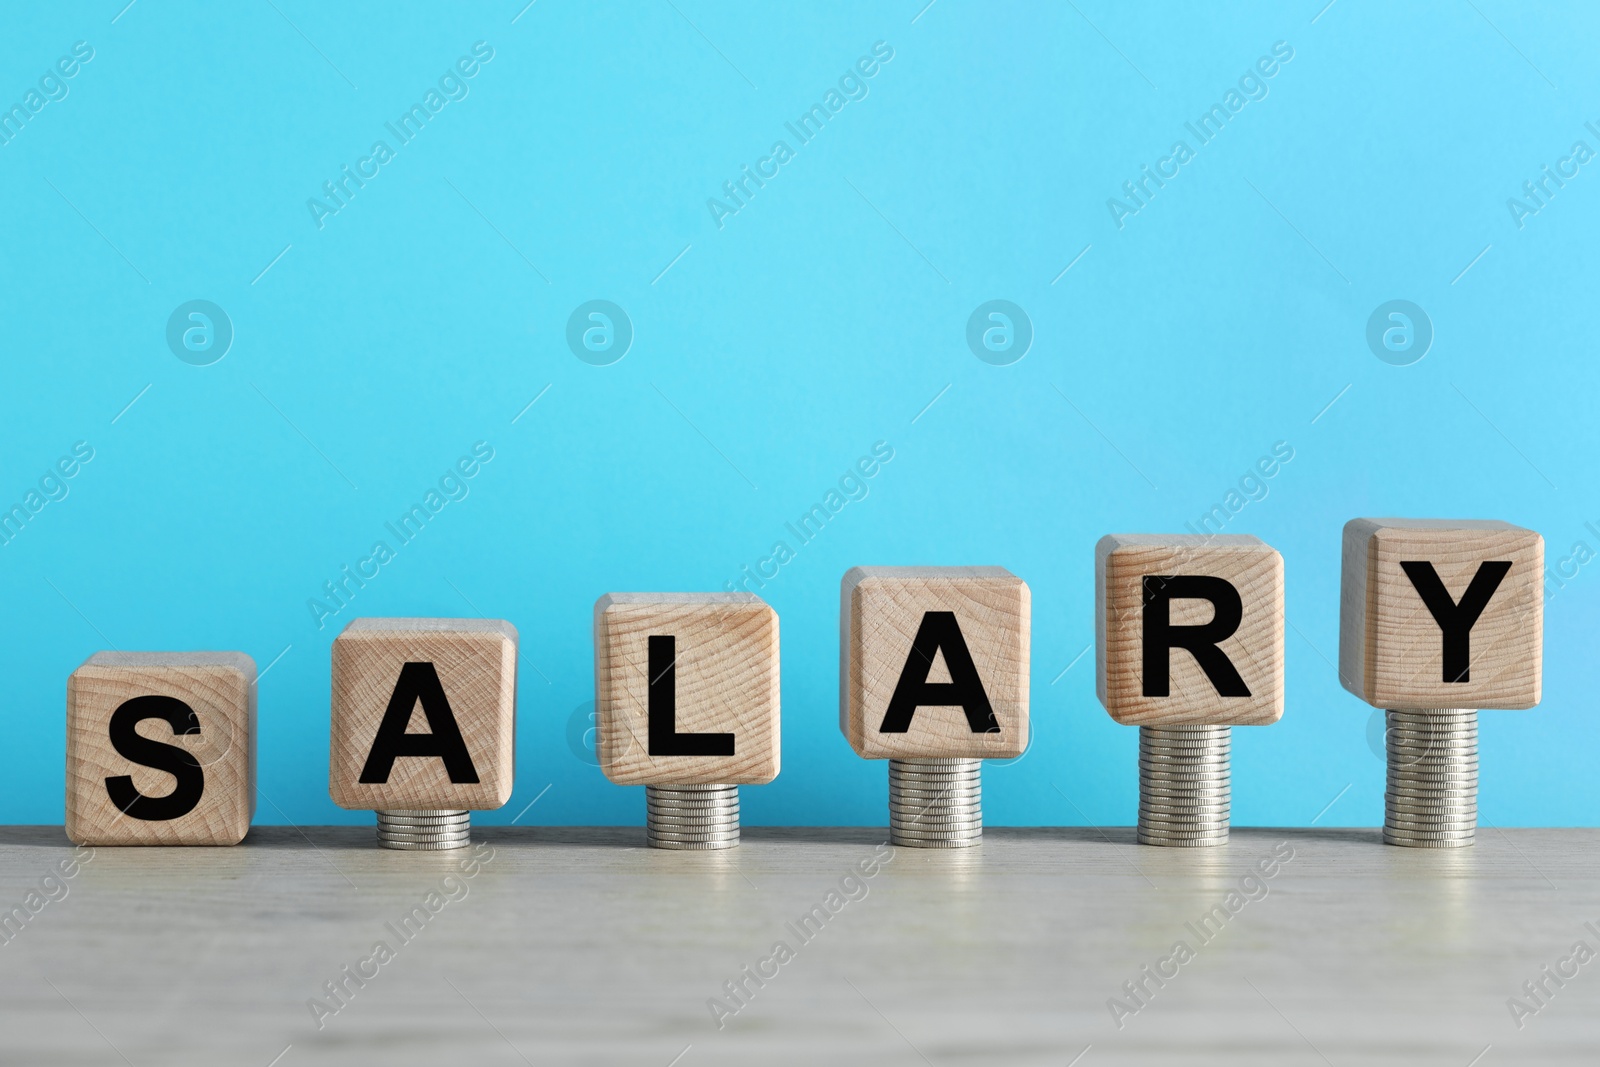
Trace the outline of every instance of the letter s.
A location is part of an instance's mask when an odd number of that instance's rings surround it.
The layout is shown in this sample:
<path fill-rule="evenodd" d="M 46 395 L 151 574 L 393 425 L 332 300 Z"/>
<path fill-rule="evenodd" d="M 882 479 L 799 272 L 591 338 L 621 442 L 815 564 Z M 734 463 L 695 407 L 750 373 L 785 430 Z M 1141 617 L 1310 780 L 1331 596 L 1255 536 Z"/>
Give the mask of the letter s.
<path fill-rule="evenodd" d="M 196 714 L 189 705 L 171 696 L 145 695 L 126 701 L 112 715 L 109 726 L 109 738 L 117 753 L 132 762 L 171 774 L 177 781 L 172 793 L 159 797 L 149 797 L 139 793 L 129 775 L 106 777 L 105 782 L 109 797 L 119 810 L 130 817 L 146 821 L 170 821 L 190 813 L 200 801 L 204 788 L 204 772 L 194 756 L 185 749 L 138 735 L 135 726 L 147 719 L 160 719 L 167 722 L 175 736 L 199 734 L 201 730 Z"/>

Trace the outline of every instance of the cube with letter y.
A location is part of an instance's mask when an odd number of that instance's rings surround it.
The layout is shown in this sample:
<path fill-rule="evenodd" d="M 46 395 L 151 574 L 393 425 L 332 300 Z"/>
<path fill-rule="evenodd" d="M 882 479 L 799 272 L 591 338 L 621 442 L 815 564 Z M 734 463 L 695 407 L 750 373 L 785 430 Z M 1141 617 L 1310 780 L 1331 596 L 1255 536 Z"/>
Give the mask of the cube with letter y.
<path fill-rule="evenodd" d="M 614 784 L 666 786 L 763 784 L 772 781 L 780 771 L 780 670 L 778 616 L 767 603 L 750 593 L 613 593 L 600 597 L 594 608 L 597 752 L 603 772 Z"/>
<path fill-rule="evenodd" d="M 1391 709 L 1469 708 L 1527 709 L 1540 702 L 1541 684 L 1544 545 L 1539 533 L 1501 521 L 1357 518 L 1344 527 L 1339 668 L 1344 687 L 1375 707 Z"/>
<path fill-rule="evenodd" d="M 139 653 L 103 652 L 93 655 L 72 674 L 68 682 L 66 768 L 66 833 L 74 843 L 92 845 L 233 845 L 245 838 L 253 814 L 255 795 L 255 662 L 243 653 Z"/>
<path fill-rule="evenodd" d="M 857 754 L 867 759 L 1010 758 L 1021 755 L 1028 745 L 1031 594 L 1026 582 L 1002 567 L 871 567 L 850 568 L 841 583 L 841 730 Z"/>
<path fill-rule="evenodd" d="M 1281 554 L 1251 535 L 1107 535 L 1096 545 L 1097 692 L 1115 722 L 1138 726 L 1261 725 L 1278 722 L 1284 711 L 1284 572 Z"/>
<path fill-rule="evenodd" d="M 503 806 L 513 787 L 517 635 L 514 626 L 502 620 L 415 618 L 354 619 L 332 644 L 330 794 L 336 805 L 353 810 L 486 810 Z"/>

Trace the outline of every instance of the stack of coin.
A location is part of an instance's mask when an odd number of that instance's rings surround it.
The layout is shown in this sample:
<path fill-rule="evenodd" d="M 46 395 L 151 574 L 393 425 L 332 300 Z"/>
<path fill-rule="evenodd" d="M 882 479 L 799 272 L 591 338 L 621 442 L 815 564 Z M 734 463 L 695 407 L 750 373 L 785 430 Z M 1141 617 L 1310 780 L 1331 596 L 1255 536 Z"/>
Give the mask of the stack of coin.
<path fill-rule="evenodd" d="M 1225 724 L 1164 727 L 1140 726 L 1140 801 L 1136 839 L 1143 844 L 1186 847 L 1220 844 L 1228 841 L 1231 797 L 1230 768 L 1231 728 Z"/>
<path fill-rule="evenodd" d="M 738 787 L 734 785 L 699 784 L 695 785 L 647 785 L 647 842 L 651 847 L 680 850 L 718 849 L 739 845 L 740 833 Z"/>
<path fill-rule="evenodd" d="M 1387 783 L 1384 840 L 1389 844 L 1413 847 L 1459 847 L 1474 844 L 1477 806 L 1477 711 L 1473 709 L 1439 709 L 1418 711 L 1387 710 Z"/>
<path fill-rule="evenodd" d="M 381 810 L 376 813 L 379 845 L 384 848 L 404 850 L 444 850 L 464 847 L 470 843 L 470 812 L 465 810 Z"/>
<path fill-rule="evenodd" d="M 955 848 L 979 844 L 982 837 L 981 784 L 981 760 L 968 758 L 907 758 L 889 760 L 891 842 L 902 847 Z"/>

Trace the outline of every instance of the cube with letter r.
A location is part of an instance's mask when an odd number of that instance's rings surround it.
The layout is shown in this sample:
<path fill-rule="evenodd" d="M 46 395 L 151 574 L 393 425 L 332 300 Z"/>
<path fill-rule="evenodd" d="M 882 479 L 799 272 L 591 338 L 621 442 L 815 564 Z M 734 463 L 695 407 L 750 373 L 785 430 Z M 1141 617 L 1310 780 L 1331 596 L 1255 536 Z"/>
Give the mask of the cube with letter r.
<path fill-rule="evenodd" d="M 1280 553 L 1251 535 L 1128 535 L 1106 535 L 1095 546 L 1097 694 L 1111 717 L 1119 723 L 1142 726 L 1261 725 L 1278 722 L 1284 711 L 1284 567 Z"/>

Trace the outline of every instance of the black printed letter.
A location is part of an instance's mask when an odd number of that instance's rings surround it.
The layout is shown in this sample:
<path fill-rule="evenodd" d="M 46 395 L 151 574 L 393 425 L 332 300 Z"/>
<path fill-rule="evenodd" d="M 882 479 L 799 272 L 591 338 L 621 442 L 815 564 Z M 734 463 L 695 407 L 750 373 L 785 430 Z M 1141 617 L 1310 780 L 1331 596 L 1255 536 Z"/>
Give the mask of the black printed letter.
<path fill-rule="evenodd" d="M 648 637 L 648 751 L 650 756 L 731 756 L 735 754 L 735 735 L 731 733 L 684 734 L 676 731 L 675 636 L 652 635 Z"/>
<path fill-rule="evenodd" d="M 1214 576 L 1197 575 L 1143 576 L 1143 695 L 1149 697 L 1170 696 L 1170 649 L 1181 648 L 1190 652 L 1221 697 L 1250 697 L 1250 691 L 1227 655 L 1217 646 L 1235 633 L 1242 620 L 1242 601 L 1236 588 L 1225 579 Z M 1173 626 L 1170 622 L 1170 602 L 1174 599 L 1204 599 L 1211 602 L 1215 611 L 1211 621 L 1202 625 Z"/>
<path fill-rule="evenodd" d="M 109 724 L 109 738 L 115 750 L 131 762 L 169 773 L 177 780 L 172 793 L 159 797 L 148 797 L 139 793 L 128 775 L 108 777 L 105 782 L 110 798 L 119 810 L 130 817 L 147 821 L 167 821 L 186 815 L 196 807 L 204 791 L 204 772 L 195 757 L 185 749 L 141 736 L 136 731 L 137 724 L 147 719 L 161 719 L 167 723 L 175 736 L 199 734 L 201 730 L 196 714 L 188 704 L 169 696 L 145 695 L 128 700 L 115 710 Z"/>
<path fill-rule="evenodd" d="M 1513 564 L 1508 561 L 1486 561 L 1482 562 L 1458 604 L 1453 601 L 1430 561 L 1402 561 L 1400 564 L 1442 631 L 1442 681 L 1446 683 L 1467 683 L 1470 679 L 1470 631 Z"/>
<path fill-rule="evenodd" d="M 923 706 L 940 707 L 960 706 L 964 709 L 971 733 L 1000 733 L 1000 728 L 953 611 L 931 611 L 925 613 L 880 728 L 880 733 L 908 733 L 916 709 Z M 942 652 L 951 682 L 931 683 L 927 681 L 935 656 Z"/>
<path fill-rule="evenodd" d="M 395 759 L 403 757 L 436 757 L 441 758 L 452 784 L 476 784 L 480 781 L 433 662 L 406 662 L 403 667 L 358 781 L 364 784 L 379 784 L 388 782 Z M 431 733 L 411 734 L 407 730 L 413 711 L 420 700 Z"/>

